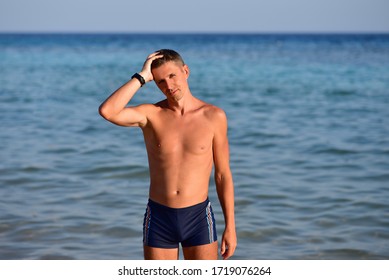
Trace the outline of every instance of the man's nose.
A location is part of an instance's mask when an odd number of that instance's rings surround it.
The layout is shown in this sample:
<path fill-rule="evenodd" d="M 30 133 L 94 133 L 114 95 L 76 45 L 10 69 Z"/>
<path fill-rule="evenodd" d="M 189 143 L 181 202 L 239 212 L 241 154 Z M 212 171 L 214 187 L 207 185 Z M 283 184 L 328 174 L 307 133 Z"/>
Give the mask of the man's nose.
<path fill-rule="evenodd" d="M 166 81 L 166 87 L 168 90 L 172 90 L 173 88 L 173 84 L 172 80 L 168 79 Z"/>

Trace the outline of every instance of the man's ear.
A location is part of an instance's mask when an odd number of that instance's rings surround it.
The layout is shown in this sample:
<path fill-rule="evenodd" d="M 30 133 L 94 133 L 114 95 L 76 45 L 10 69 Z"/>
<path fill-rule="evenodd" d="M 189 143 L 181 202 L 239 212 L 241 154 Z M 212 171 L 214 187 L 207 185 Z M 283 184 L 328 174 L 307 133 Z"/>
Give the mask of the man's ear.
<path fill-rule="evenodd" d="M 183 67 L 184 73 L 186 74 L 186 78 L 188 78 L 190 75 L 190 71 L 189 67 L 185 64 Z"/>

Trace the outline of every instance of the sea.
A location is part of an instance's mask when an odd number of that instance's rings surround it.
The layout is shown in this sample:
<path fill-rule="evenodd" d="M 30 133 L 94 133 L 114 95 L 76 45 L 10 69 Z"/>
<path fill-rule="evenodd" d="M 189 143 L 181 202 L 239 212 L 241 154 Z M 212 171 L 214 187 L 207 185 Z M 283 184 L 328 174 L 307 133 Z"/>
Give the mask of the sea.
<path fill-rule="evenodd" d="M 389 259 L 389 34 L 8 34 L 0 34 L 0 259 L 17 260 L 55 259 L 130 260 L 143 260 L 142 226 L 148 195 L 149 180 L 148 163 L 141 129 L 115 126 L 99 116 L 98 107 L 108 96 L 138 72 L 149 54 L 163 48 L 174 49 L 182 55 L 191 72 L 189 82 L 193 95 L 224 110 L 228 118 L 228 133 L 230 148 L 230 165 L 234 176 L 236 219 L 238 245 L 233 260 L 366 260 Z M 153 103 L 165 98 L 152 81 L 138 91 L 130 104 Z M 224 221 L 212 176 L 210 180 L 209 195 L 215 214 L 219 242 L 224 231 Z"/>

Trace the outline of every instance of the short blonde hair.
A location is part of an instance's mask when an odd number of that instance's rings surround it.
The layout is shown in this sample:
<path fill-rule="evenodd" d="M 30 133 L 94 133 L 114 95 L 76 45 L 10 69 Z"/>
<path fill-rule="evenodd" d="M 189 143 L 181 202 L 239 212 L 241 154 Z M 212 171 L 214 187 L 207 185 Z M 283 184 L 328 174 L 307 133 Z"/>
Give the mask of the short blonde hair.
<path fill-rule="evenodd" d="M 153 69 L 157 68 L 167 62 L 172 61 L 176 62 L 184 66 L 185 64 L 180 54 L 173 50 L 169 49 L 161 49 L 156 52 L 164 56 L 160 58 L 154 60 L 151 65 L 151 69 Z"/>

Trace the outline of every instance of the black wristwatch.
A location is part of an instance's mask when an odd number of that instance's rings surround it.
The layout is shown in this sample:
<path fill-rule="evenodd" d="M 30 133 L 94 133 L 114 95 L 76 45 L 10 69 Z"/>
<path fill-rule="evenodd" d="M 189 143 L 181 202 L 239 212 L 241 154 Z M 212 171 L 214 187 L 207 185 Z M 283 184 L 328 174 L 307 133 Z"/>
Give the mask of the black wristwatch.
<path fill-rule="evenodd" d="M 139 73 L 135 73 L 131 78 L 131 79 L 135 78 L 141 83 L 141 87 L 146 83 L 144 79 Z"/>

